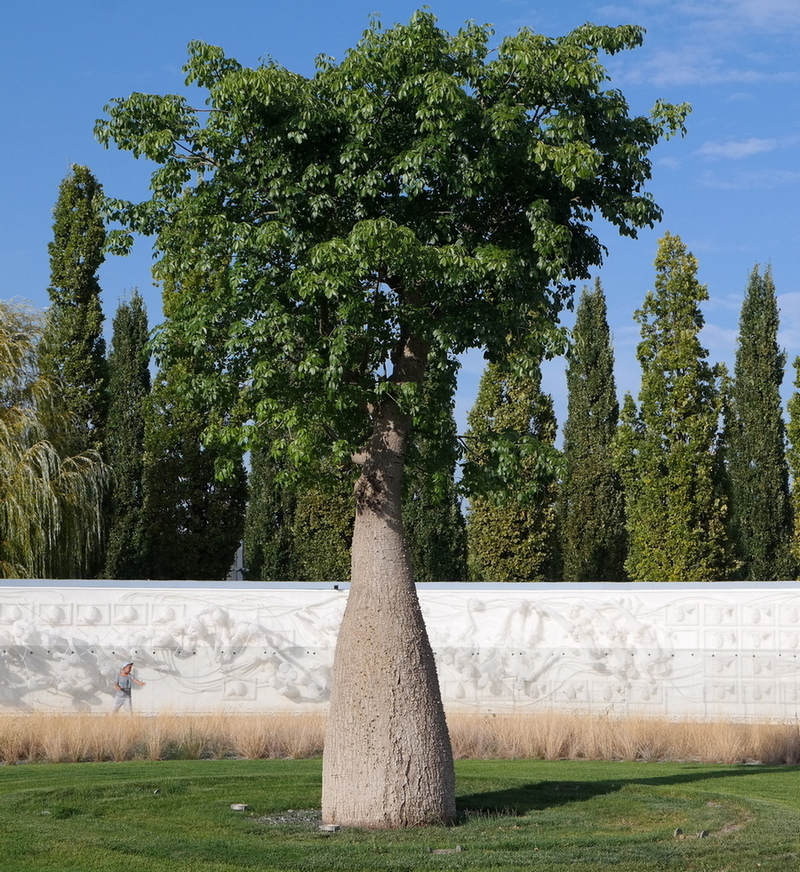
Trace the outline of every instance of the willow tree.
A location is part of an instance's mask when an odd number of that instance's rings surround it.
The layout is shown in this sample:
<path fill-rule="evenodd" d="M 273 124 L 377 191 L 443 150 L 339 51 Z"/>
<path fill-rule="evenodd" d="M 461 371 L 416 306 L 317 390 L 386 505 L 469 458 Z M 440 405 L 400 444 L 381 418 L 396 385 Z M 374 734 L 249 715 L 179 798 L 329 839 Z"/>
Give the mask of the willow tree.
<path fill-rule="evenodd" d="M 206 43 L 191 43 L 186 78 L 207 91 L 206 106 L 196 110 L 182 96 L 137 94 L 112 102 L 96 129 L 101 140 L 157 162 L 149 201 L 114 206 L 123 229 L 156 236 L 157 273 L 224 268 L 226 280 L 216 292 L 185 299 L 163 336 L 164 353 L 174 358 L 213 348 L 215 360 L 186 383 L 186 397 L 204 395 L 226 411 L 205 434 L 238 453 L 256 439 L 263 424 L 282 433 L 271 449 L 296 461 L 332 454 L 352 459 L 359 469 L 349 597 L 337 644 L 323 771 L 323 816 L 326 823 L 397 827 L 455 818 L 453 763 L 435 667 L 415 589 L 402 526 L 402 483 L 407 444 L 421 408 L 424 371 L 474 346 L 484 346 L 491 358 L 549 327 L 573 282 L 601 259 L 603 249 L 590 220 L 598 213 L 629 236 L 661 214 L 643 188 L 650 176 L 649 151 L 662 136 L 682 128 L 685 109 L 660 102 L 649 116 L 632 116 L 620 92 L 602 89 L 607 76 L 598 56 L 639 45 L 642 29 L 584 26 L 557 40 L 523 30 L 490 50 L 491 29 L 471 24 L 449 36 L 428 12 L 416 12 L 409 23 L 384 30 L 376 20 L 340 62 L 321 56 L 314 76 L 297 75 L 270 61 L 250 70 Z"/>
<path fill-rule="evenodd" d="M 41 375 L 38 366 L 37 343 L 43 327 L 41 314 L 0 301 L 0 577 L 67 578 L 82 577 L 87 566 L 98 559 L 102 543 L 103 500 L 108 479 L 108 470 L 94 451 L 72 456 L 64 455 L 59 447 L 67 444 L 74 419 L 59 406 L 63 394 L 56 383 Z"/>

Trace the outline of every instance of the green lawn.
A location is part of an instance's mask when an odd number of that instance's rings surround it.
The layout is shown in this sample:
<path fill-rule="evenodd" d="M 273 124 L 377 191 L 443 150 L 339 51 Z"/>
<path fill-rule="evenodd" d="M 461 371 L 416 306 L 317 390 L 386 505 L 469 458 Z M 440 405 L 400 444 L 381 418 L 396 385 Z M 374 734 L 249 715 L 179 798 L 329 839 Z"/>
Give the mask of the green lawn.
<path fill-rule="evenodd" d="M 462 823 L 452 828 L 376 832 L 345 830 L 330 834 L 320 832 L 313 815 L 297 813 L 320 808 L 320 760 L 224 760 L 74 764 L 34 764 L 0 767 L 0 872 L 214 872 L 290 870 L 547 870 L 640 872 L 706 870 L 792 870 L 800 868 L 800 769 L 792 767 L 728 766 L 592 762 L 460 761 L 457 766 Z M 247 812 L 231 811 L 231 803 L 247 803 Z"/>

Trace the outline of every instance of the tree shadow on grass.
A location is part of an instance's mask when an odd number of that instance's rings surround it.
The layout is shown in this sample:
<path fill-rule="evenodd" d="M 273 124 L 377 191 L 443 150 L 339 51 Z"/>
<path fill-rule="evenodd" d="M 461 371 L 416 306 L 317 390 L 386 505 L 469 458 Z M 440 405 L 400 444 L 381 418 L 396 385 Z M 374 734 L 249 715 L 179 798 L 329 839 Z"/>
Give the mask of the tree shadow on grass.
<path fill-rule="evenodd" d="M 661 776 L 579 781 L 551 780 L 525 784 L 501 790 L 467 794 L 457 797 L 457 806 L 461 816 L 479 815 L 520 817 L 528 813 L 588 800 L 598 796 L 614 793 L 629 785 L 657 786 L 673 786 L 707 780 L 740 776 L 761 776 L 788 771 L 786 766 L 747 766 L 741 765 Z"/>

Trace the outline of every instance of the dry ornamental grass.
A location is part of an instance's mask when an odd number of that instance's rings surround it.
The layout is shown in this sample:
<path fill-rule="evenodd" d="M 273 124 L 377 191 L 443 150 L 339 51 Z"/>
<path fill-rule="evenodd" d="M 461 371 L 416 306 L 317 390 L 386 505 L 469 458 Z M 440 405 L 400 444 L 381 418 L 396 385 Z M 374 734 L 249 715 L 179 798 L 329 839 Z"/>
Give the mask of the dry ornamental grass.
<path fill-rule="evenodd" d="M 679 721 L 630 717 L 617 718 L 554 712 L 529 715 L 450 714 L 448 720 L 455 759 L 574 759 L 640 761 L 688 761 L 708 763 L 800 764 L 800 724 Z M 0 762 L 90 762 L 139 760 L 244 758 L 248 759 L 309 758 L 323 753 L 325 718 L 323 713 L 283 714 L 238 714 L 222 712 L 204 715 L 169 714 L 124 716 L 80 714 L 0 714 Z"/>

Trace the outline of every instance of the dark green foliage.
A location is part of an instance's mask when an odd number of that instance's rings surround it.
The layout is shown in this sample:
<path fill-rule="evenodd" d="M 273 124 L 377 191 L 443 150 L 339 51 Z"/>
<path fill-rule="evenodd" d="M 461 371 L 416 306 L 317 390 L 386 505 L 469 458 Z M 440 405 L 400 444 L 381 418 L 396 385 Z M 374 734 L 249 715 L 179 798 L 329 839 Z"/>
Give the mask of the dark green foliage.
<path fill-rule="evenodd" d="M 188 296 L 173 313 L 162 344 L 173 360 L 210 348 L 207 364 L 191 375 L 192 389 L 225 404 L 224 414 L 208 427 L 219 441 L 238 448 L 267 420 L 290 459 L 347 458 L 362 449 L 373 422 L 371 414 L 391 398 L 407 414 L 420 410 L 421 381 L 395 370 L 409 341 L 452 360 L 468 347 L 486 347 L 492 359 L 502 359 L 509 344 L 539 343 L 575 282 L 603 258 L 591 218 L 597 212 L 627 236 L 659 219 L 661 211 L 644 189 L 651 173 L 650 150 L 661 138 L 682 130 L 687 107 L 658 102 L 649 116 L 632 117 L 619 90 L 603 90 L 607 77 L 599 57 L 639 46 L 642 29 L 585 26 L 554 40 L 524 29 L 491 48 L 492 29 L 471 24 L 452 36 L 438 29 L 434 15 L 422 10 L 407 24 L 384 30 L 377 20 L 340 63 L 323 56 L 313 77 L 299 76 L 272 62 L 248 70 L 216 47 L 193 41 L 186 69 L 188 82 L 208 92 L 204 110 L 180 96 L 134 95 L 111 103 L 95 131 L 101 140 L 157 162 L 148 202 L 110 204 L 125 229 L 113 238 L 124 248 L 135 230 L 155 237 L 159 278 L 221 268 L 227 275 L 215 293 Z"/>
<path fill-rule="evenodd" d="M 144 511 L 148 540 L 149 578 L 168 580 L 218 580 L 227 577 L 242 536 L 246 496 L 246 475 L 241 461 L 234 465 L 226 481 L 216 480 L 215 471 L 219 452 L 202 444 L 202 433 L 216 414 L 213 409 L 202 410 L 188 404 L 182 391 L 176 386 L 183 382 L 168 370 L 159 374 L 151 394 L 145 435 Z"/>
<path fill-rule="evenodd" d="M 411 469 L 406 477 L 406 490 L 403 503 L 403 518 L 407 543 L 414 571 L 416 582 L 467 581 L 466 525 L 460 506 L 460 502 L 453 478 L 444 484 L 444 489 L 433 486 L 430 477 Z"/>
<path fill-rule="evenodd" d="M 293 531 L 296 499 L 294 487 L 288 487 L 277 479 L 279 464 L 270 454 L 269 447 L 262 443 L 251 450 L 248 483 L 248 501 L 244 524 L 244 557 L 245 577 L 249 580 L 282 581 L 298 579 L 294 552 Z"/>
<path fill-rule="evenodd" d="M 768 580 L 794 578 L 795 566 L 791 553 L 792 517 L 786 449 L 786 437 L 780 393 L 786 359 L 778 346 L 779 313 L 771 272 L 768 267 L 762 276 L 756 266 L 750 276 L 740 316 L 739 337 L 729 407 L 726 420 L 731 501 L 731 524 L 737 557 L 741 565 L 738 576 L 747 580 Z"/>
<path fill-rule="evenodd" d="M 326 477 L 321 485 L 305 487 L 296 493 L 296 506 L 292 531 L 298 579 L 304 581 L 349 581 L 351 574 L 351 549 L 355 511 L 353 503 L 353 476 L 349 475 L 340 478 Z"/>
<path fill-rule="evenodd" d="M 615 446 L 616 458 L 625 487 L 629 545 L 626 571 L 633 581 L 707 581 L 728 578 L 730 570 L 725 472 L 719 425 L 724 403 L 719 383 L 721 371 L 707 363 L 707 353 L 698 340 L 704 320 L 698 304 L 708 298 L 707 289 L 696 280 L 697 262 L 678 237 L 668 234 L 661 240 L 655 263 L 656 273 L 655 291 L 647 293 L 642 309 L 635 314 L 643 335 L 636 354 L 643 370 L 638 410 L 630 394 L 626 396 Z"/>
<path fill-rule="evenodd" d="M 81 449 L 102 447 L 107 409 L 107 370 L 105 358 L 105 342 L 102 336 L 103 318 L 97 272 L 104 259 L 105 230 L 100 210 L 103 203 L 103 189 L 87 167 L 74 165 L 70 175 L 62 182 L 54 211 L 53 240 L 49 245 L 51 278 L 48 290 L 51 302 L 40 352 L 40 366 L 44 374 L 60 381 L 65 409 L 74 415 L 77 428 L 73 448 Z"/>
<path fill-rule="evenodd" d="M 607 318 L 605 297 L 598 279 L 593 291 L 584 290 L 578 307 L 567 369 L 568 408 L 563 445 L 565 467 L 559 498 L 560 532 L 564 582 L 624 581 L 627 540 L 622 482 L 613 464 L 612 445 L 616 433 L 619 412 L 613 368 L 614 358 Z"/>
<path fill-rule="evenodd" d="M 641 28 L 584 26 L 557 40 L 524 29 L 492 48 L 490 28 L 470 24 L 451 36 L 423 9 L 406 24 L 383 30 L 377 19 L 340 62 L 320 56 L 314 77 L 299 76 L 272 62 L 248 70 L 210 44 L 192 42 L 185 80 L 207 92 L 200 100 L 137 93 L 112 103 L 95 130 L 101 140 L 157 162 L 147 202 L 110 204 L 123 229 L 115 241 L 128 246 L 133 231 L 156 237 L 157 277 L 180 283 L 193 276 L 215 277 L 198 292 L 180 292 L 161 345 L 167 367 L 182 367 L 182 395 L 215 414 L 204 421 L 207 437 L 226 451 L 224 471 L 232 475 L 238 455 L 256 442 L 264 424 L 274 433 L 273 451 L 294 462 L 357 461 L 354 587 L 339 633 L 326 746 L 324 817 L 338 822 L 397 827 L 455 819 L 454 779 L 444 711 L 400 525 L 403 469 L 422 401 L 424 375 L 430 360 L 454 360 L 469 347 L 484 347 L 492 361 L 541 344 L 574 284 L 602 260 L 603 248 L 591 222 L 597 214 L 628 236 L 660 219 L 661 211 L 644 189 L 651 173 L 650 151 L 661 138 L 682 130 L 687 108 L 658 102 L 649 117 L 632 117 L 620 91 L 605 89 L 607 74 L 598 57 L 639 46 Z M 374 680 L 361 680 L 366 662 L 375 667 Z"/>
<path fill-rule="evenodd" d="M 495 582 L 548 580 L 553 577 L 557 560 L 555 499 L 557 490 L 558 455 L 554 445 L 557 430 L 551 397 L 541 391 L 541 371 L 538 363 L 514 371 L 490 363 L 482 377 L 476 402 L 468 416 L 467 455 L 473 477 L 479 475 L 482 468 L 490 469 L 497 461 L 495 446 L 502 443 L 506 455 L 500 459 L 503 480 L 511 486 L 510 492 L 495 491 L 471 500 L 467 520 L 469 572 L 471 580 Z"/>
<path fill-rule="evenodd" d="M 106 454 L 114 473 L 110 504 L 109 532 L 106 549 L 104 577 L 111 579 L 132 579 L 147 577 L 146 549 L 147 539 L 143 515 L 144 494 L 143 487 L 145 424 L 145 409 L 150 391 L 149 354 L 147 347 L 148 331 L 147 316 L 143 302 L 138 293 L 134 292 L 130 301 L 120 304 L 113 322 L 112 348 L 109 358 L 109 388 L 110 398 L 106 436 Z"/>
<path fill-rule="evenodd" d="M 791 499 L 793 514 L 792 553 L 796 567 L 800 565 L 800 355 L 794 359 L 795 379 L 793 385 L 795 389 L 788 402 L 788 412 L 787 435 L 788 439 L 787 460 L 792 482 L 791 491 Z"/>
<path fill-rule="evenodd" d="M 457 461 L 456 425 L 453 413 L 453 388 L 456 370 L 440 357 L 429 364 L 423 384 L 423 407 L 414 423 L 414 432 L 405 471 L 402 513 L 407 544 L 417 582 L 463 581 L 467 579 L 467 558 L 466 527 L 454 478 Z"/>

